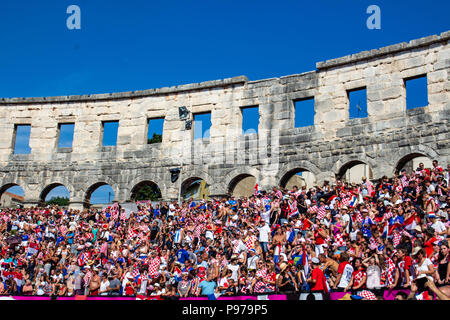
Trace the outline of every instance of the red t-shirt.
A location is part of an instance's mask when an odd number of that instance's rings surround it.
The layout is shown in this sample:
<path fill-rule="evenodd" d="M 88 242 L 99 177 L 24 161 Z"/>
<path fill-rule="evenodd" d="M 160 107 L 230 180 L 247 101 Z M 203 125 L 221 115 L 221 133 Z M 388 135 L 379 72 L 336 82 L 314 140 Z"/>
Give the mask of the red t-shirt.
<path fill-rule="evenodd" d="M 324 238 L 323 240 L 322 236 L 318 233 L 323 230 L 321 229 L 319 229 L 315 234 L 315 243 L 318 245 L 320 245 L 324 243 Z"/>
<path fill-rule="evenodd" d="M 326 289 L 325 278 L 324 274 L 320 268 L 314 268 L 312 272 L 311 278 L 316 281 L 314 285 L 311 289 L 313 291 L 327 291 Z"/>
<path fill-rule="evenodd" d="M 434 250 L 433 247 L 433 241 L 434 243 L 437 239 L 434 237 L 433 237 L 426 242 L 425 241 L 424 247 L 426 251 L 427 257 L 430 257 Z"/>
<path fill-rule="evenodd" d="M 302 220 L 303 226 L 302 225 L 302 230 L 306 230 L 310 228 L 311 226 L 308 221 L 309 220 L 306 219 Z"/>

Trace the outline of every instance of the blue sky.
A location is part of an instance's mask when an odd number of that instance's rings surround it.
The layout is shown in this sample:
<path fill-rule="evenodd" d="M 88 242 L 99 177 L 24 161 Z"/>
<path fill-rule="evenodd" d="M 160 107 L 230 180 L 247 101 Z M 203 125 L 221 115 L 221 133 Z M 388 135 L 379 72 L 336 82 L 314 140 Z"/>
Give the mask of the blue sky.
<path fill-rule="evenodd" d="M 245 75 L 251 80 L 276 77 L 314 70 L 317 62 L 443 32 L 450 29 L 450 1 L 398 0 L 394 1 L 356 0 L 338 1 L 332 0 L 310 1 L 291 0 L 273 1 L 233 0 L 223 1 L 203 0 L 147 1 L 143 0 L 113 1 L 85 0 L 31 1 L 1 0 L 0 5 L 0 36 L 2 43 L 0 54 L 0 97 L 28 97 L 102 93 L 139 90 L 219 79 L 241 75 Z M 74 4 L 81 8 L 81 30 L 70 30 L 66 27 L 67 7 Z M 366 10 L 369 5 L 378 5 L 381 10 L 381 30 L 369 30 L 366 26 L 367 15 Z M 305 125 L 296 119 L 296 126 Z M 257 123 L 251 123 L 250 127 L 257 128 Z"/>

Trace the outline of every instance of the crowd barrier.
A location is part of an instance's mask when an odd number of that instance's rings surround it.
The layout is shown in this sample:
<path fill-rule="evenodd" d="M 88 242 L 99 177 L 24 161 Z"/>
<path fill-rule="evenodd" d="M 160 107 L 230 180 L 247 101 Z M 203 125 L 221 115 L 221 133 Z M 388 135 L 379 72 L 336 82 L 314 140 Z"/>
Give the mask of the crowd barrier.
<path fill-rule="evenodd" d="M 77 300 L 152 300 L 164 300 L 159 296 L 138 296 L 127 297 L 121 296 L 114 297 L 106 296 L 82 296 L 60 297 L 38 296 L 0 296 L 0 300 Z M 305 296 L 309 293 L 302 293 L 304 294 L 290 295 L 277 294 L 261 295 L 248 295 L 227 297 L 223 296 L 218 297 L 217 300 L 233 301 L 232 300 L 238 301 L 247 300 L 305 300 Z M 400 292 L 404 292 L 407 296 L 411 292 L 408 290 L 386 290 L 383 294 L 383 300 L 395 300 L 395 296 Z M 332 292 L 330 295 L 330 300 L 339 300 L 347 294 L 352 294 L 349 292 Z M 209 300 L 208 297 L 187 297 L 178 299 L 176 300 L 196 301 Z"/>

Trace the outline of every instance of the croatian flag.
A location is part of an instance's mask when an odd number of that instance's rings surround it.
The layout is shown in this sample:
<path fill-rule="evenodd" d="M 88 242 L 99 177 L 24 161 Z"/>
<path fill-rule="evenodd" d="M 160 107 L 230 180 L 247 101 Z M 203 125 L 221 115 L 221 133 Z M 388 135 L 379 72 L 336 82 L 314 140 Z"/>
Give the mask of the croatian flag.
<path fill-rule="evenodd" d="M 309 261 L 305 248 L 304 244 L 303 247 L 302 259 L 302 264 L 304 269 L 305 277 L 308 278 L 309 272 Z"/>
<path fill-rule="evenodd" d="M 357 203 L 357 201 L 358 201 L 356 196 L 354 194 L 350 199 L 350 201 L 349 206 L 350 206 L 354 207 Z"/>
<path fill-rule="evenodd" d="M 78 260 L 79 267 L 80 266 L 84 266 L 84 264 L 85 264 L 87 260 L 87 256 L 85 252 L 82 252 L 79 257 Z"/>
<path fill-rule="evenodd" d="M 383 231 L 382 238 L 387 238 L 389 234 L 389 224 L 387 220 L 385 223 L 385 225 Z"/>
<path fill-rule="evenodd" d="M 259 193 L 260 195 L 260 192 L 258 184 L 257 183 L 254 187 L 254 194 L 256 197 Z"/>
<path fill-rule="evenodd" d="M 409 217 L 409 218 L 404 221 L 403 225 L 405 228 L 405 229 L 410 231 L 415 229 L 413 228 L 415 228 L 417 224 L 416 223 L 416 218 L 415 220 L 416 215 L 414 214 Z"/>

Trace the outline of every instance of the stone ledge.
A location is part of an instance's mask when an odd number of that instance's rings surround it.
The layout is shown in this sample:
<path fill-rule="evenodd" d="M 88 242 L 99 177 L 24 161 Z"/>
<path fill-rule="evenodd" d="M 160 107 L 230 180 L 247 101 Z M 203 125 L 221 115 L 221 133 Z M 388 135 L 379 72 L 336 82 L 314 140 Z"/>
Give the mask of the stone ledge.
<path fill-rule="evenodd" d="M 450 30 L 441 33 L 440 35 L 433 35 L 417 39 L 412 40 L 408 42 L 404 42 L 388 46 L 383 47 L 379 49 L 375 49 L 370 51 L 363 51 L 355 54 L 349 55 L 339 58 L 332 59 L 316 63 L 316 69 L 321 70 L 361 61 L 370 59 L 377 58 L 384 55 L 395 53 L 433 44 L 435 43 L 448 41 L 450 38 Z"/>
<path fill-rule="evenodd" d="M 133 91 L 112 93 L 81 95 L 60 96 L 48 97 L 36 97 L 24 98 L 20 97 L 10 98 L 0 98 L 0 105 L 11 104 L 47 103 L 56 102 L 75 102 L 86 101 L 109 100 L 132 98 L 136 98 L 150 96 L 165 94 L 177 93 L 196 90 L 202 90 L 217 87 L 223 87 L 235 84 L 244 83 L 248 83 L 248 78 L 245 76 L 239 76 L 235 77 L 219 80 L 215 80 L 198 83 L 184 84 L 182 85 L 137 91 Z"/>

